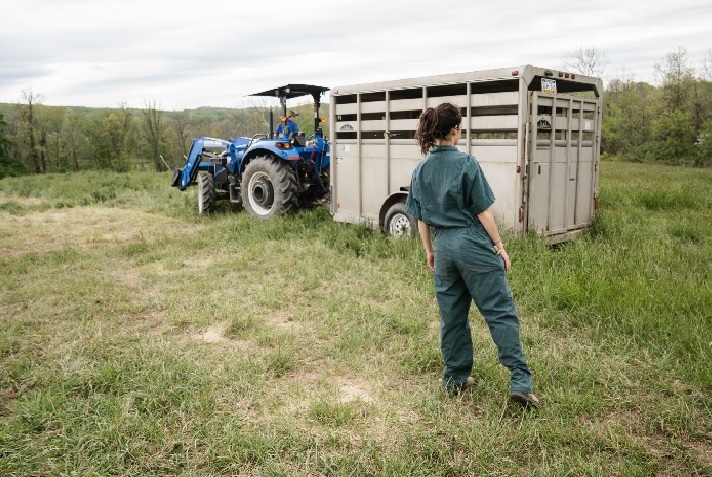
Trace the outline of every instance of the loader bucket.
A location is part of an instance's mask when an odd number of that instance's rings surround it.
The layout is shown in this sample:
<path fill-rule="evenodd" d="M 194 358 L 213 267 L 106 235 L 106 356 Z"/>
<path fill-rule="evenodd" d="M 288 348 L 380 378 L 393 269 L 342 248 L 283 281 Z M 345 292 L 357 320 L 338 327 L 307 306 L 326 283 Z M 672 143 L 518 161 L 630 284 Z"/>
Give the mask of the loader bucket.
<path fill-rule="evenodd" d="M 182 169 L 175 169 L 173 173 L 171 184 L 172 187 L 177 187 L 179 188 L 181 184 L 182 173 Z"/>

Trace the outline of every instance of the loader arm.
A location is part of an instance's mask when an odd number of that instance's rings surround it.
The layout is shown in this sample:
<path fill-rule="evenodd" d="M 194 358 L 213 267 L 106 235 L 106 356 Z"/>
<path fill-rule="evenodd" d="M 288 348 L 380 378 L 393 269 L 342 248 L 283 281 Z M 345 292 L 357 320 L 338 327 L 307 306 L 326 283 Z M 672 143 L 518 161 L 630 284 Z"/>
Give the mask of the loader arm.
<path fill-rule="evenodd" d="M 201 137 L 193 140 L 192 146 L 183 169 L 175 169 L 171 186 L 177 187 L 182 191 L 186 189 L 190 184 L 195 183 L 199 170 L 209 170 L 214 167 L 214 163 L 204 162 L 200 160 L 206 149 L 217 149 L 228 150 L 234 159 L 234 147 L 231 142 L 219 139 L 205 137 Z"/>

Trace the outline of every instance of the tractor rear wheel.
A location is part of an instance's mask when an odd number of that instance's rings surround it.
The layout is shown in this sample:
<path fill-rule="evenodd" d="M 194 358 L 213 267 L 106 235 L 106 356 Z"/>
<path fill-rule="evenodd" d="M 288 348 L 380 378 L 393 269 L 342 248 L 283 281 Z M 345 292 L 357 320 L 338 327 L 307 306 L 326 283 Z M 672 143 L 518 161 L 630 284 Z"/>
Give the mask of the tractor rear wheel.
<path fill-rule="evenodd" d="M 244 171 L 241 183 L 241 198 L 244 209 L 251 215 L 260 219 L 265 220 L 277 215 L 295 210 L 298 206 L 298 184 L 295 172 L 288 163 L 272 157 L 261 156 L 254 159 L 248 164 Z"/>
<path fill-rule="evenodd" d="M 397 202 L 391 206 L 386 214 L 384 228 L 386 235 L 396 237 L 414 237 L 417 233 L 417 221 L 406 212 L 404 202 Z"/>
<path fill-rule="evenodd" d="M 203 215 L 211 213 L 216 210 L 216 195 L 214 181 L 214 177 L 211 173 L 201 172 L 198 176 L 198 211 L 200 215 Z"/>

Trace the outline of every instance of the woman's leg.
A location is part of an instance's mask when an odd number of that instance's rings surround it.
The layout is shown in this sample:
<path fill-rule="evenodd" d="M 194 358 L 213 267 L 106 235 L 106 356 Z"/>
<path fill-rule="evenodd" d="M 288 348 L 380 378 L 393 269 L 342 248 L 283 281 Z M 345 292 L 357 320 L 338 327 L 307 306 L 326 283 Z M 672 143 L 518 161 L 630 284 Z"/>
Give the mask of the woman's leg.
<path fill-rule="evenodd" d="M 469 313 L 472 301 L 466 284 L 463 280 L 455 262 L 459 259 L 457 230 L 448 230 L 437 234 L 434 242 L 435 256 L 434 279 L 435 291 L 441 317 L 441 350 L 444 364 L 443 377 L 445 387 L 449 391 L 455 390 L 464 383 L 471 374 L 473 362 L 473 348 L 471 332 L 469 321 Z"/>
<path fill-rule="evenodd" d="M 522 350 L 518 315 L 509 284 L 503 270 L 494 270 L 486 273 L 465 273 L 464 278 L 467 283 L 469 290 L 480 312 L 486 320 L 493 340 L 498 350 L 499 362 L 511 371 L 511 391 L 528 394 L 533 392 L 531 374 Z"/>
<path fill-rule="evenodd" d="M 446 389 L 450 390 L 466 381 L 472 372 L 473 360 L 473 348 L 471 332 L 469 321 L 469 312 L 472 300 L 466 285 L 459 275 L 455 276 L 435 274 L 434 278 L 436 295 L 441 315 L 441 349 L 444 365 L 443 378 Z"/>

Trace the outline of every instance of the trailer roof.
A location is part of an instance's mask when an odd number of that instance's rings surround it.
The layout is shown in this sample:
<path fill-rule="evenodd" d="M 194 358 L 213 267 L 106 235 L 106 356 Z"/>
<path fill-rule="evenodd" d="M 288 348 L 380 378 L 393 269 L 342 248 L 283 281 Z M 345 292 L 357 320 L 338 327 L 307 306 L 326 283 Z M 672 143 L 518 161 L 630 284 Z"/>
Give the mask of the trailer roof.
<path fill-rule="evenodd" d="M 528 85 L 536 77 L 551 77 L 556 80 L 559 85 L 559 91 L 563 93 L 574 91 L 589 90 L 594 92 L 596 96 L 600 96 L 603 91 L 602 79 L 574 73 L 575 79 L 569 79 L 571 72 L 567 73 L 554 69 L 543 68 L 530 65 L 520 65 L 515 67 L 456 73 L 422 77 L 418 77 L 359 84 L 337 86 L 332 88 L 331 92 L 333 96 L 369 91 L 378 91 L 425 86 L 440 85 L 463 82 L 496 81 L 508 79 L 524 78 Z M 566 76 L 560 78 L 560 73 Z"/>

